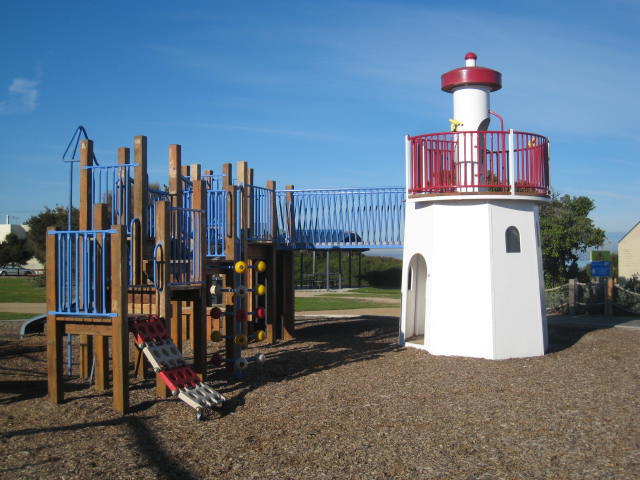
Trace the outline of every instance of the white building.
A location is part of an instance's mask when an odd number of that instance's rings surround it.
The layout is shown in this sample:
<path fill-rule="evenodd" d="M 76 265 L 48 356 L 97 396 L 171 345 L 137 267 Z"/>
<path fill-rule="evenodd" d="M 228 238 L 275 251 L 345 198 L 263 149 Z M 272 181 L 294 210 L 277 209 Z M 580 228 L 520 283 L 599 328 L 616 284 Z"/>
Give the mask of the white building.
<path fill-rule="evenodd" d="M 634 275 L 640 277 L 640 221 L 633 228 L 622 237 L 618 243 L 618 278 L 620 282 L 631 279 Z"/>
<path fill-rule="evenodd" d="M 488 131 L 490 120 L 490 92 L 501 89 L 501 73 L 477 66 L 475 53 L 466 55 L 466 66 L 442 74 L 442 89 L 453 94 L 453 117 L 450 121 L 452 131 L 406 138 L 407 201 L 405 218 L 401 324 L 399 344 L 424 349 L 435 355 L 455 355 L 493 359 L 544 355 L 546 341 L 546 325 L 538 208 L 549 197 L 548 139 L 539 135 L 504 130 Z"/>
<path fill-rule="evenodd" d="M 4 242 L 9 234 L 14 233 L 18 238 L 22 239 L 26 238 L 30 226 L 25 225 L 10 223 L 11 217 L 7 215 L 4 224 L 0 224 L 0 243 Z M 45 268 L 34 256 L 26 264 L 22 265 L 25 268 L 33 270 L 40 270 Z"/>

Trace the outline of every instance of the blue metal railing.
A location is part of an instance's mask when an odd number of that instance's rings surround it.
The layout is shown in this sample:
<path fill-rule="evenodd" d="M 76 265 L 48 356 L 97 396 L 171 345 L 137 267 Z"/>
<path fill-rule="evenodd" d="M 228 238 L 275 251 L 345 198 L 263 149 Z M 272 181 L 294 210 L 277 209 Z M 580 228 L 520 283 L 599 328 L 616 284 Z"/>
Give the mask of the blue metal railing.
<path fill-rule="evenodd" d="M 402 247 L 405 189 L 401 187 L 300 190 L 282 190 L 277 192 L 278 228 L 278 240 L 280 248 L 305 249 L 364 248 L 368 249 Z M 291 209 L 293 209 L 294 224 L 290 225 Z M 290 193 L 291 203 L 286 199 Z"/>
<path fill-rule="evenodd" d="M 274 239 L 273 223 L 273 216 L 275 213 L 272 208 L 273 202 L 274 191 L 266 188 L 254 186 L 249 186 L 251 198 L 251 218 L 248 236 L 248 241 L 271 241 Z"/>
<path fill-rule="evenodd" d="M 223 174 L 206 174 L 201 176 L 204 181 L 206 185 L 206 189 L 211 190 L 222 190 L 222 181 L 225 175 Z"/>
<path fill-rule="evenodd" d="M 170 193 L 167 191 L 157 190 L 150 188 L 148 190 L 147 219 L 147 226 L 146 230 L 147 232 L 148 238 L 152 239 L 155 238 L 156 230 L 156 201 L 170 201 Z"/>
<path fill-rule="evenodd" d="M 168 207 L 169 221 L 169 236 L 171 244 L 171 249 L 167 256 L 169 260 L 169 285 L 189 285 L 202 283 L 202 259 L 201 224 L 203 211 L 194 209 L 172 207 Z"/>
<path fill-rule="evenodd" d="M 181 179 L 182 201 L 182 208 L 192 208 L 193 183 L 190 177 L 185 176 L 181 176 L 180 179 Z"/>
<path fill-rule="evenodd" d="M 128 230 L 132 215 L 132 190 L 133 180 L 130 173 L 133 167 L 137 166 L 137 164 L 120 164 L 116 165 L 96 165 L 81 167 L 92 172 L 91 179 L 91 187 L 92 203 L 104 203 L 108 205 L 111 225 L 124 225 Z M 92 228 L 94 226 L 93 209 L 90 212 L 91 224 Z"/>
<path fill-rule="evenodd" d="M 226 213 L 226 200 L 229 194 L 225 190 L 207 190 L 206 197 L 207 206 L 206 227 L 206 239 L 207 243 L 206 254 L 209 257 L 225 257 L 225 251 L 226 223 L 227 222 Z"/>
<path fill-rule="evenodd" d="M 84 230 L 80 231 L 52 231 L 47 234 L 56 236 L 56 309 L 48 314 L 76 316 L 97 316 L 112 317 L 117 314 L 110 312 L 110 303 L 108 294 L 110 281 L 110 234 L 116 233 L 116 230 Z"/>

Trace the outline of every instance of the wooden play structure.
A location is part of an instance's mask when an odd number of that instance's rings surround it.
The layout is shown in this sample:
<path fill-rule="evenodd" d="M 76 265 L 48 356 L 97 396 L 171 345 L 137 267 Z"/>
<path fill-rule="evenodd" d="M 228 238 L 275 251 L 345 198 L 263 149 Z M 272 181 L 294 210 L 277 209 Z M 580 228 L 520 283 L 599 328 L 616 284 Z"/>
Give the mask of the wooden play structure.
<path fill-rule="evenodd" d="M 128 395 L 130 358 L 129 331 L 137 335 L 133 361 L 136 376 L 144 376 L 145 355 L 169 339 L 179 353 L 188 341 L 193 351 L 193 369 L 201 380 L 207 376 L 207 338 L 226 341 L 225 356 L 213 356 L 213 362 L 226 362 L 229 368 L 241 372 L 250 360 L 264 362 L 264 355 L 247 358 L 242 354 L 251 339 L 274 341 L 293 336 L 292 251 L 276 251 L 277 230 L 275 182 L 271 181 L 264 187 L 253 186 L 253 172 L 244 161 L 237 164 L 237 180 L 233 181 L 231 164 L 224 164 L 220 174 L 202 170 L 200 165 L 182 166 L 180 145 L 170 145 L 168 187 L 166 191 L 150 188 L 147 171 L 147 138 L 138 135 L 134 140 L 132 164 L 128 148 L 119 148 L 117 165 L 96 165 L 93 161 L 93 141 L 83 139 L 80 144 L 80 218 L 78 231 L 49 230 L 47 240 L 47 334 L 49 397 L 54 404 L 63 401 L 63 335 L 79 335 L 80 377 L 88 377 L 92 365 L 97 390 L 107 390 L 111 362 L 114 409 L 124 413 L 129 409 Z M 191 375 L 184 383 L 168 382 L 158 374 L 157 395 L 166 396 L 168 384 L 174 394 L 193 388 L 198 383 Z M 159 333 L 140 337 L 140 331 L 132 326 L 164 318 Z M 152 366 L 160 373 L 168 369 L 172 361 L 165 359 Z M 211 406 L 212 402 L 204 402 L 201 407 Z"/>
<path fill-rule="evenodd" d="M 93 141 L 86 137 L 79 144 L 79 230 L 49 230 L 47 238 L 47 338 L 49 398 L 54 404 L 63 401 L 63 336 L 78 335 L 80 376 L 87 379 L 92 371 L 97 391 L 106 391 L 111 370 L 114 409 L 124 413 L 129 409 L 130 332 L 134 335 L 133 374 L 143 378 L 147 360 L 157 374 L 157 394 L 162 397 L 170 391 L 200 412 L 225 400 L 205 383 L 208 363 L 224 365 L 238 376 L 251 362 L 264 363 L 264 355 L 245 355 L 251 341 L 274 341 L 291 339 L 294 333 L 294 278 L 293 251 L 388 248 L 401 246 L 405 191 L 403 187 L 297 190 L 291 185 L 277 191 L 275 181 L 268 181 L 264 187 L 253 185 L 254 174 L 245 161 L 237 163 L 235 179 L 230 164 L 223 164 L 219 174 L 197 165 L 182 165 L 180 145 L 169 145 L 168 187 L 161 189 L 150 187 L 147 170 L 147 137 L 135 136 L 132 163 L 129 148 L 119 148 L 115 165 L 98 165 L 93 154 Z M 225 341 L 224 354 L 207 355 L 207 341 Z M 187 366 L 181 353 L 188 342 L 193 354 L 193 367 Z"/>

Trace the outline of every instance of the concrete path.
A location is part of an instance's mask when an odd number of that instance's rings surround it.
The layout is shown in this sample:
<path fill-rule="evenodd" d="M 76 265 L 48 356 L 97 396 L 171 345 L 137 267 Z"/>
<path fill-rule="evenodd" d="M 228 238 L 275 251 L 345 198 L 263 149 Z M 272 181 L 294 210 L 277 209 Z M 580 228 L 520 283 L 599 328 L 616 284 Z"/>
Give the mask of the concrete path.
<path fill-rule="evenodd" d="M 0 303 L 0 312 L 32 313 L 46 313 L 47 311 L 46 303 L 22 303 L 13 302 L 9 303 Z"/>

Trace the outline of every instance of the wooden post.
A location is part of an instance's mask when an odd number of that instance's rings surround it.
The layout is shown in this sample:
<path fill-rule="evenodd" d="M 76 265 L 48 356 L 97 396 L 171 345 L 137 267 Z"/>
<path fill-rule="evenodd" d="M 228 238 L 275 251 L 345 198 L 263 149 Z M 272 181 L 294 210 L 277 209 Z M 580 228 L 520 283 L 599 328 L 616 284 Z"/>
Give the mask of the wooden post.
<path fill-rule="evenodd" d="M 62 340 L 63 334 L 63 330 L 62 323 L 57 323 L 55 315 L 48 313 L 46 330 L 47 340 L 48 395 L 51 402 L 57 404 L 63 402 L 63 344 Z M 57 300 L 57 284 L 56 277 L 57 273 L 56 256 L 56 236 L 47 234 L 46 239 L 46 290 L 47 312 L 57 311 L 56 298 Z M 55 227 L 48 227 L 48 232 L 55 231 Z"/>
<path fill-rule="evenodd" d="M 189 175 L 193 183 L 194 182 L 200 180 L 201 180 L 201 165 L 199 164 L 191 164 L 189 167 Z"/>
<path fill-rule="evenodd" d="M 194 209 L 203 211 L 202 213 L 196 216 L 194 221 L 199 221 L 199 243 L 200 247 L 196 260 L 199 271 L 199 277 L 202 282 L 195 299 L 192 303 L 192 314 L 190 319 L 191 335 L 191 341 L 194 354 L 194 364 L 195 370 L 206 378 L 206 296 L 207 292 L 206 271 L 206 250 L 206 227 L 205 223 L 206 211 L 206 186 L 203 180 L 193 180 L 193 191 L 192 204 Z"/>
<path fill-rule="evenodd" d="M 161 262 L 156 274 L 159 277 L 155 279 L 156 284 L 163 290 L 157 292 L 158 312 L 159 317 L 165 319 L 165 324 L 168 328 L 171 323 L 167 321 L 171 316 L 171 307 L 169 287 L 169 275 L 171 248 L 169 236 L 168 211 L 168 202 L 164 201 L 160 201 L 156 203 L 156 236 L 155 243 L 162 245 L 161 249 L 162 253 Z M 165 398 L 168 393 L 166 386 L 160 379 L 156 377 L 156 392 L 158 397 Z"/>
<path fill-rule="evenodd" d="M 169 145 L 169 192 L 171 196 L 171 206 L 176 207 L 182 207 L 182 183 L 180 177 L 182 172 L 181 163 L 181 145 L 175 144 Z"/>
<path fill-rule="evenodd" d="M 108 387 L 109 358 L 108 353 L 108 337 L 103 335 L 94 335 L 92 339 L 95 367 L 94 366 L 95 384 L 96 391 L 105 391 Z M 107 204 L 94 204 L 93 208 L 94 210 L 93 216 L 95 229 L 103 230 L 108 228 L 107 213 Z M 104 256 L 104 238 L 97 238 L 97 248 Z M 100 272 L 97 272 L 97 278 L 101 277 Z"/>
<path fill-rule="evenodd" d="M 144 253 L 147 249 L 149 233 L 148 228 L 148 204 L 149 200 L 148 187 L 147 158 L 147 136 L 136 136 L 134 139 L 134 163 L 137 164 L 134 168 L 133 207 L 133 217 L 138 219 L 140 223 L 139 239 L 134 243 L 132 254 L 134 258 L 132 275 L 134 284 L 139 285 L 144 283 L 143 272 L 143 261 Z"/>
<path fill-rule="evenodd" d="M 226 214 L 225 237 L 225 259 L 231 261 L 235 261 L 236 247 L 236 220 L 236 189 L 232 182 L 232 171 L 231 164 L 226 163 L 222 165 L 223 176 L 223 189 L 225 192 Z"/>
<path fill-rule="evenodd" d="M 282 269 L 281 276 L 282 282 L 281 287 L 283 291 L 281 294 L 284 298 L 282 316 L 283 339 L 287 340 L 293 338 L 295 327 L 295 294 L 293 253 L 289 251 L 283 252 L 282 261 L 279 265 Z M 286 193 L 287 209 L 289 217 L 288 222 L 289 234 L 292 242 L 295 242 L 295 207 L 293 195 L 294 185 L 287 185 L 285 190 L 291 190 Z"/>
<path fill-rule="evenodd" d="M 92 166 L 93 156 L 93 142 L 90 140 L 82 140 L 80 147 L 80 174 L 79 225 L 79 230 L 89 230 L 93 228 L 92 221 L 92 170 L 82 167 Z M 89 336 L 82 333 L 79 337 L 79 348 L 80 378 L 89 378 L 92 352 Z M 83 255 L 80 250 L 77 255 Z"/>
<path fill-rule="evenodd" d="M 126 241 L 126 231 L 123 225 L 114 225 L 110 228 L 117 230 L 111 237 L 111 312 L 117 314 L 112 320 L 112 345 L 113 355 L 112 359 L 113 369 L 113 401 L 114 409 L 122 414 L 127 413 L 129 406 L 129 382 L 128 378 L 129 358 L 128 313 L 127 303 L 128 299 L 127 290 L 127 264 Z"/>
<path fill-rule="evenodd" d="M 569 282 L 568 303 L 569 305 L 569 314 L 574 315 L 576 314 L 576 290 L 577 286 L 576 283 L 576 279 L 570 279 Z"/>
<path fill-rule="evenodd" d="M 605 301 L 604 314 L 607 316 L 613 316 L 613 279 L 608 276 L 607 280 L 605 292 Z"/>
<path fill-rule="evenodd" d="M 278 224 L 277 217 L 276 190 L 276 182 L 271 180 L 266 183 L 266 188 L 273 191 L 269 207 L 271 211 L 271 230 L 273 233 L 268 250 L 268 258 L 263 259 L 267 262 L 267 270 L 265 273 L 266 292 L 265 305 L 266 314 L 265 319 L 266 335 L 269 343 L 273 343 L 279 336 L 278 331 L 274 328 L 277 324 L 277 297 L 278 293 L 277 284 L 277 273 L 276 256 Z"/>

